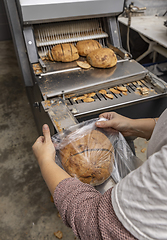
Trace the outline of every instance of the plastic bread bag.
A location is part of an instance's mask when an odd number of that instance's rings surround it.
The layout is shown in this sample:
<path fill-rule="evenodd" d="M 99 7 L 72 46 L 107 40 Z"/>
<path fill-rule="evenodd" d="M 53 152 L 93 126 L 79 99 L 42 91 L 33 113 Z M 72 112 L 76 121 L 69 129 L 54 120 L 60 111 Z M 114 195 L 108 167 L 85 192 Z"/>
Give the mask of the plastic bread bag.
<path fill-rule="evenodd" d="M 93 186 L 97 186 L 105 182 L 110 176 L 117 182 L 125 176 L 131 171 L 135 169 L 135 164 L 133 164 L 136 157 L 133 153 L 123 136 L 118 132 L 108 132 L 101 128 L 97 128 L 95 125 L 95 121 L 103 120 L 96 118 L 91 120 L 85 121 L 70 127 L 61 134 L 56 134 L 51 138 L 54 143 L 57 151 L 57 156 L 56 161 L 69 175 Z"/>
<path fill-rule="evenodd" d="M 116 183 L 120 181 L 122 179 L 132 171 L 136 169 L 140 166 L 142 165 L 143 161 L 136 156 L 133 152 L 129 145 L 122 134 L 119 131 L 117 134 L 117 139 L 115 139 L 114 143 L 114 147 L 115 153 L 114 151 L 115 157 L 115 159 L 113 171 L 112 170 L 111 176 Z"/>
<path fill-rule="evenodd" d="M 57 134 L 51 138 L 56 144 L 56 148 L 58 156 L 65 171 L 69 173 L 72 177 L 77 178 L 81 181 L 85 183 L 91 184 L 92 186 L 96 186 L 102 183 L 109 178 L 113 169 L 114 157 L 114 149 L 112 144 L 109 138 L 103 133 L 101 129 L 96 129 L 95 122 L 99 119 L 95 119 L 87 121 L 78 124 L 73 126 L 68 129 L 61 134 Z"/>

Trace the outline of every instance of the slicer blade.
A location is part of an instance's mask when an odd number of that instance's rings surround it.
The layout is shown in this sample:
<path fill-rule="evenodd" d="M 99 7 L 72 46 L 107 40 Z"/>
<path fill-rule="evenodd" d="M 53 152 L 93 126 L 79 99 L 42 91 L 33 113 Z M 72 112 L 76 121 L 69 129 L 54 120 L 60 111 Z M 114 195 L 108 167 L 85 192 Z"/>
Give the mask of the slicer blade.
<path fill-rule="evenodd" d="M 34 27 L 34 31 L 36 42 L 37 48 L 38 46 L 38 51 L 40 56 L 43 57 L 47 55 L 48 50 L 51 50 L 53 46 L 57 44 L 68 43 L 75 43 L 82 40 L 97 39 L 103 39 L 108 37 L 107 33 L 103 31 L 101 24 L 101 22 L 97 19 L 84 19 L 86 20 L 68 22 L 54 23 L 45 24 L 41 25 L 37 25 Z"/>

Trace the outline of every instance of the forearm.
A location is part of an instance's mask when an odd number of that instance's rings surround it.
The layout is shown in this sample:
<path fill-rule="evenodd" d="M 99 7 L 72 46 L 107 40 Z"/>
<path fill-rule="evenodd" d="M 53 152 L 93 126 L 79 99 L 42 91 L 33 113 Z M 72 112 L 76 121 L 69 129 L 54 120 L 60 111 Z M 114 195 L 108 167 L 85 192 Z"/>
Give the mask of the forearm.
<path fill-rule="evenodd" d="M 135 240 L 135 239 L 123 226 L 116 216 L 112 206 L 111 199 L 111 189 L 107 190 L 103 195 L 99 192 L 93 187 L 87 184 L 85 184 L 76 179 L 72 178 L 71 179 L 67 179 L 61 182 L 55 190 L 54 194 L 54 198 L 55 204 L 61 216 L 64 223 L 72 228 L 75 235 L 81 239 L 91 240 L 94 239 L 98 240 L 107 239 L 111 239 L 118 240 L 122 239 Z"/>
<path fill-rule="evenodd" d="M 99 202 L 102 196 L 95 188 L 87 184 L 85 184 L 76 179 L 72 178 L 71 179 L 67 179 L 63 181 L 59 184 L 55 190 L 54 194 L 54 198 L 55 204 L 59 212 L 64 223 L 69 226 L 73 229 L 74 234 L 76 234 L 79 239 L 94 239 L 101 240 L 101 236 L 99 227 L 98 222 L 98 208 Z M 109 199 L 111 199 L 111 195 L 110 197 Z"/>
<path fill-rule="evenodd" d="M 99 117 L 102 118 L 102 117 L 108 119 L 108 121 L 98 121 L 96 122 L 96 126 L 101 128 L 105 128 L 108 130 L 115 131 L 115 130 L 120 132 L 126 137 L 132 136 L 145 138 L 148 139 L 150 138 L 156 123 L 154 118 L 138 119 L 133 119 L 126 117 L 123 116 L 114 112 L 112 112 L 106 113 L 100 115 Z"/>
<path fill-rule="evenodd" d="M 146 118 L 148 119 L 132 119 L 130 123 L 131 128 L 130 132 L 131 130 L 131 135 L 134 136 L 143 138 L 148 139 L 150 139 L 151 136 L 156 123 L 155 119 L 151 118 Z"/>
<path fill-rule="evenodd" d="M 55 189 L 60 182 L 65 179 L 70 177 L 70 175 L 61 168 L 53 161 L 42 161 L 44 162 L 40 162 L 39 164 L 42 175 L 52 195 L 53 195 Z"/>

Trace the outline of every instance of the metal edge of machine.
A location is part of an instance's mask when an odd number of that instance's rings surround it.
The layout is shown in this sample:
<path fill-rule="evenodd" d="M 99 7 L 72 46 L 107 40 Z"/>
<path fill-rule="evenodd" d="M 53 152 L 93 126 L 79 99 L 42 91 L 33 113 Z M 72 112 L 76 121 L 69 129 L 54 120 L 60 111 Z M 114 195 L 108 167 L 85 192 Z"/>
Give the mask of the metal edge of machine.
<path fill-rule="evenodd" d="M 49 117 L 46 113 L 41 106 L 41 101 L 43 101 L 43 99 L 38 85 L 35 78 L 34 79 L 34 74 L 28 58 L 25 42 L 25 41 L 22 30 L 23 30 L 23 25 L 21 14 L 20 16 L 21 12 L 19 9 L 18 4 L 18 0 L 14 1 L 6 0 L 4 0 L 4 3 L 7 15 L 10 28 L 12 36 L 13 43 L 17 59 L 20 70 L 22 75 L 22 79 L 24 83 L 25 87 L 25 88 L 32 112 L 34 116 L 34 119 L 36 123 L 37 129 L 40 135 L 42 134 L 42 126 L 45 122 L 46 123 L 48 124 L 51 130 L 52 134 L 54 134 L 55 130 L 51 121 Z"/>
<path fill-rule="evenodd" d="M 48 1 L 43 1 L 33 0 L 35 1 L 27 0 L 20 0 L 20 4 L 22 13 L 22 18 L 24 22 L 25 26 L 27 24 L 42 22 L 62 21 L 67 20 L 84 18 L 91 17 L 95 17 L 99 16 L 100 17 L 112 15 L 119 15 L 123 10 L 125 0 L 120 0 L 116 2 L 114 1 L 116 0 L 95 0 L 71 1 L 73 0 L 67 1 L 60 1 L 56 0 Z"/>

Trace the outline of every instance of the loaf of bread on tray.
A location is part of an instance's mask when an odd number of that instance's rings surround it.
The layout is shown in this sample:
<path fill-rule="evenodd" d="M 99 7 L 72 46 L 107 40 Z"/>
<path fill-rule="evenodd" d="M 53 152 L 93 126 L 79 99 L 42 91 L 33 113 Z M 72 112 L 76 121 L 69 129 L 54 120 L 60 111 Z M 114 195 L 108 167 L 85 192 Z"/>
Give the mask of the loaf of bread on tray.
<path fill-rule="evenodd" d="M 112 171 L 114 162 L 114 150 L 113 146 L 108 138 L 101 132 L 97 130 L 92 130 L 88 133 L 66 145 L 62 150 L 61 148 L 60 154 L 62 165 L 67 172 L 73 177 L 78 178 L 82 182 L 90 184 L 94 186 L 101 184 L 108 179 Z"/>
<path fill-rule="evenodd" d="M 54 46 L 51 51 L 51 54 L 54 61 L 69 62 L 71 62 L 77 60 L 79 57 L 78 51 L 76 47 L 73 44 L 67 43 L 63 44 L 59 44 Z"/>
<path fill-rule="evenodd" d="M 107 48 L 101 48 L 96 50 L 95 50 L 88 54 L 87 56 L 87 60 L 90 65 L 94 67 L 101 68 L 110 68 L 116 65 L 117 63 L 117 58 L 115 54 L 111 49 Z"/>
<path fill-rule="evenodd" d="M 101 44 L 98 41 L 94 40 L 85 40 L 81 41 L 78 41 L 76 45 L 76 47 L 80 56 L 86 56 L 93 51 L 97 49 L 102 48 Z"/>

